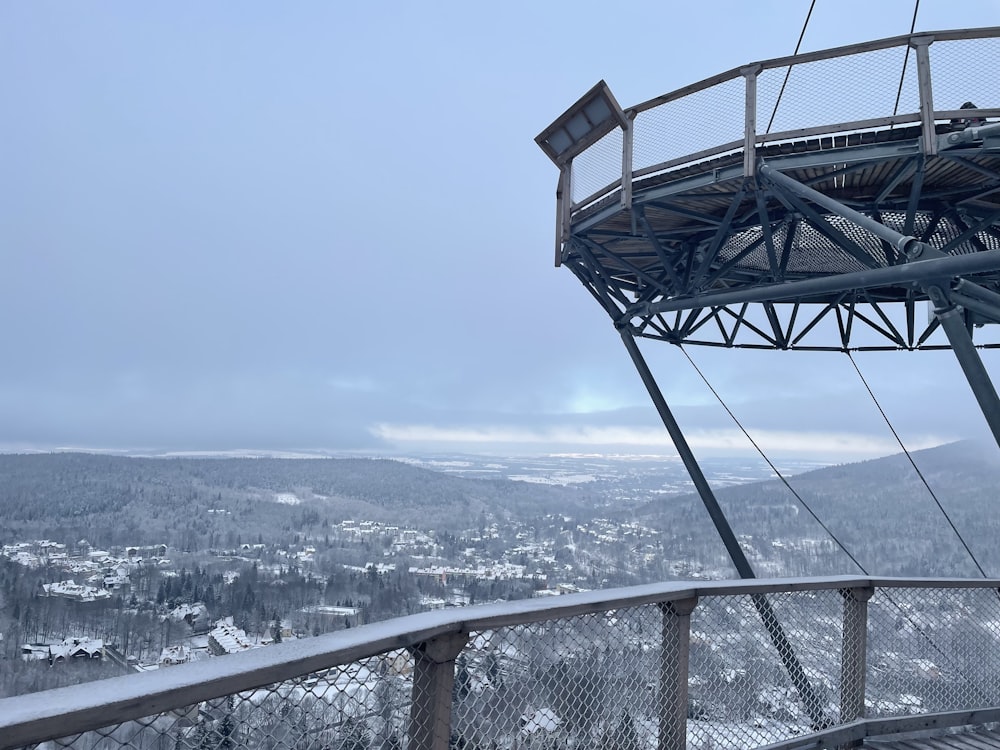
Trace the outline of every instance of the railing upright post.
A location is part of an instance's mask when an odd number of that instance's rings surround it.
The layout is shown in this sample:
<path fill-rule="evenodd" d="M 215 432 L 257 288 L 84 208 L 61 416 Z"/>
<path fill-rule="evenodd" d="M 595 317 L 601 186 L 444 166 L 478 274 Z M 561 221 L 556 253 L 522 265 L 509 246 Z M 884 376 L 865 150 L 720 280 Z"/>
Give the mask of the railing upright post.
<path fill-rule="evenodd" d="M 562 250 L 563 244 L 569 236 L 569 229 L 572 198 L 572 187 L 571 183 L 572 169 L 572 160 L 561 167 L 556 193 L 556 203 L 557 207 L 555 247 L 555 266 L 560 268 L 562 259 Z"/>
<path fill-rule="evenodd" d="M 636 114 L 633 110 L 626 114 L 626 123 L 623 128 L 622 176 L 621 204 L 623 209 L 630 210 L 632 205 L 632 184 L 633 162 L 634 130 L 634 123 Z"/>
<path fill-rule="evenodd" d="M 657 750 L 682 750 L 686 749 L 691 614 L 697 605 L 698 597 L 660 604 L 662 620 L 658 709 L 659 729 Z"/>
<path fill-rule="evenodd" d="M 753 177 L 756 170 L 756 158 L 755 154 L 756 138 L 757 79 L 762 67 L 758 65 L 743 68 L 741 72 L 745 79 L 745 111 L 744 134 L 744 176 Z"/>
<path fill-rule="evenodd" d="M 922 130 L 922 146 L 924 155 L 933 155 L 937 153 L 937 138 L 934 120 L 934 110 L 929 53 L 929 47 L 934 37 L 926 36 L 911 38 L 910 43 L 915 49 L 917 65 L 919 101 Z"/>
<path fill-rule="evenodd" d="M 454 683 L 456 658 L 468 642 L 467 634 L 454 634 L 442 636 L 422 643 L 410 649 L 415 661 L 409 726 L 410 748 L 414 750 L 448 750 L 451 730 L 452 691 Z"/>
<path fill-rule="evenodd" d="M 874 594 L 874 588 L 867 587 L 840 590 L 843 597 L 843 630 L 841 668 L 840 723 L 845 724 L 864 717 L 867 667 L 868 602 Z"/>

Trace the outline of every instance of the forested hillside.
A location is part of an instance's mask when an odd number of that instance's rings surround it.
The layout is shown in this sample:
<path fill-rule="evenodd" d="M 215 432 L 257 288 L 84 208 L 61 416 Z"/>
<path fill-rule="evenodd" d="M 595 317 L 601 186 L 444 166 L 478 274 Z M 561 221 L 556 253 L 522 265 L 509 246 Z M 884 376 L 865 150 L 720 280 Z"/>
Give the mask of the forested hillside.
<path fill-rule="evenodd" d="M 185 551 L 231 546 L 242 540 L 284 544 L 299 534 L 314 536 L 343 519 L 365 519 L 455 534 L 481 526 L 484 516 L 495 522 L 533 522 L 548 514 L 584 521 L 597 515 L 641 522 L 660 532 L 663 557 L 728 567 L 723 549 L 697 496 L 645 495 L 651 500 L 609 504 L 610 491 L 599 482 L 574 488 L 508 481 L 461 478 L 385 459 L 175 459 L 131 458 L 69 453 L 36 455 L 0 455 L 0 541 L 36 537 L 73 541 L 84 538 L 97 545 L 163 543 Z M 979 572 L 905 455 L 808 471 L 790 479 L 791 486 L 869 572 L 876 574 L 973 575 Z M 853 565 L 783 484 L 776 480 L 721 488 L 716 492 L 734 528 L 764 574 L 785 575 L 851 572 Z M 914 453 L 914 459 L 945 510 L 987 571 L 1000 575 L 1000 551 L 995 543 L 1000 527 L 996 496 L 1000 481 L 1000 463 L 995 446 L 963 442 Z"/>
<path fill-rule="evenodd" d="M 0 660 L 0 694 L 12 694 L 89 678 L 112 668 L 110 662 L 72 674 L 18 658 L 24 643 L 59 646 L 67 638 L 98 638 L 123 665 L 128 658 L 153 665 L 173 645 L 197 648 L 195 632 L 227 618 L 257 643 L 279 630 L 303 637 L 436 607 L 675 579 L 735 577 L 735 572 L 699 498 L 689 493 L 675 462 L 613 465 L 560 458 L 549 469 L 584 481 L 577 488 L 503 479 L 469 479 L 383 459 L 154 459 L 75 454 L 0 455 Z M 905 455 L 810 471 L 788 478 L 795 491 L 871 575 L 977 576 L 978 570 Z M 734 478 L 748 476 L 735 461 L 731 472 L 716 472 L 717 495 L 758 577 L 858 573 L 857 568 L 786 486 L 776 480 L 733 485 Z M 914 458 L 940 502 L 987 573 L 1000 578 L 1000 518 L 995 497 L 1000 481 L 997 447 L 960 443 L 916 453 Z M 510 476 L 528 476 L 516 460 L 508 461 Z"/>
<path fill-rule="evenodd" d="M 820 469 L 789 478 L 791 487 L 870 573 L 881 575 L 946 575 L 975 576 L 979 574 L 967 551 L 904 454 L 874 460 Z M 769 575 L 792 575 L 857 572 L 845 553 L 835 547 L 827 533 L 779 480 L 722 488 L 716 495 L 758 570 Z M 997 502 L 1000 485 L 1000 456 L 995 445 L 961 442 L 913 453 L 914 460 L 940 504 L 988 574 L 1000 576 L 1000 507 Z M 692 495 L 666 502 L 655 500 L 636 513 L 645 522 L 668 530 L 676 545 L 698 546 L 698 540 L 714 548 L 719 561 L 725 556 L 698 498 Z M 683 528 L 677 531 L 677 519 L 681 519 Z"/>
<path fill-rule="evenodd" d="M 233 545 L 238 538 L 272 542 L 352 517 L 454 532 L 476 526 L 484 511 L 496 519 L 549 512 L 582 512 L 595 504 L 586 491 L 503 480 L 466 479 L 418 468 L 397 461 L 372 459 L 152 459 L 65 453 L 34 455 L 0 455 L 0 541 L 35 536 L 64 540 L 86 539 L 97 545 L 160 543 L 187 550 Z"/>

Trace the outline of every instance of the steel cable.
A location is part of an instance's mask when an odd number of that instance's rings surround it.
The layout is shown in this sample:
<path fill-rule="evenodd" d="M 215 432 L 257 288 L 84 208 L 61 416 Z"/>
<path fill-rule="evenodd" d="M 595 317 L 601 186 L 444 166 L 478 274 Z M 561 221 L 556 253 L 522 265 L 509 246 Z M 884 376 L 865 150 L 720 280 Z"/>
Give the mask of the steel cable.
<path fill-rule="evenodd" d="M 787 70 L 768 123 L 766 134 L 770 133 L 776 113 L 789 78 L 792 65 L 789 65 Z M 804 23 L 797 42 L 793 55 L 797 55 L 799 51 L 814 8 L 816 0 L 812 0 Z"/>
<path fill-rule="evenodd" d="M 831 530 L 819 517 L 811 507 L 791 485 L 750 434 L 709 381 L 705 375 L 681 344 L 678 347 L 729 416 L 769 467 L 800 504 L 829 536 L 834 542 L 865 576 L 870 574 L 864 567 Z"/>
<path fill-rule="evenodd" d="M 897 114 L 905 77 L 911 46 L 907 45 L 904 59 L 903 68 L 901 74 L 893 113 L 893 117 Z M 915 0 L 914 10 L 910 30 L 911 36 L 914 32 L 919 7 L 919 0 Z M 893 128 L 894 123 L 890 128 Z"/>
<path fill-rule="evenodd" d="M 897 432 L 859 368 L 850 351 L 844 350 L 864 386 L 896 441 L 943 516 L 969 556 L 982 577 L 987 578 L 987 575 L 969 546 L 947 512 L 944 508 Z"/>

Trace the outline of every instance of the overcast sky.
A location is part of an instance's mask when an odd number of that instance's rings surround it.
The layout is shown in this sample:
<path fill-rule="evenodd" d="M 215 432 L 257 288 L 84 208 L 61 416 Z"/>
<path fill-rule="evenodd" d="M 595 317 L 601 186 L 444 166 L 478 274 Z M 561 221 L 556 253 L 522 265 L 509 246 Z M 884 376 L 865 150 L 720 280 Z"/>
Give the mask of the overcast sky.
<path fill-rule="evenodd" d="M 808 0 L 657 2 L 226 3 L 32 2 L 0 3 L 0 353 L 0 446 L 200 450 L 247 449 L 348 451 L 670 451 L 661 427 L 610 321 L 568 271 L 552 267 L 556 170 L 532 141 L 535 135 L 595 82 L 605 78 L 624 107 L 739 65 L 792 52 L 808 7 Z M 844 356 L 690 350 L 738 415 L 770 451 L 837 459 L 894 452 L 891 436 Z M 903 438 L 915 447 L 982 432 L 981 420 L 950 353 L 858 355 Z M 734 452 L 746 448 L 679 351 L 665 345 L 642 345 L 698 452 Z M 908 32 L 912 0 L 819 0 L 802 47 L 807 51 Z M 918 30 L 1000 25 L 999 0 L 922 0 Z"/>

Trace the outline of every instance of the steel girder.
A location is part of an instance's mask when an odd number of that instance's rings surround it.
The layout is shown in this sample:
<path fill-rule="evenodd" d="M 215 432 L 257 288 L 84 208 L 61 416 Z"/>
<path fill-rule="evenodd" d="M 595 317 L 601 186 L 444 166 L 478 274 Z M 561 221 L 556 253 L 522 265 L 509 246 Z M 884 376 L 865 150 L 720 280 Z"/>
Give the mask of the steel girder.
<path fill-rule="evenodd" d="M 921 153 L 917 140 L 766 156 L 753 178 L 746 178 L 735 154 L 731 164 L 715 164 L 703 173 L 655 177 L 634 183 L 631 211 L 616 205 L 595 205 L 575 212 L 561 257 L 620 327 L 629 326 L 636 335 L 677 343 L 766 349 L 859 350 L 948 348 L 930 338 L 941 323 L 922 309 L 930 302 L 917 273 L 899 248 L 864 225 L 864 221 L 913 237 L 957 262 L 942 270 L 953 287 L 968 273 L 985 292 L 1000 291 L 1000 244 L 1000 153 L 984 139 L 962 141 L 928 157 Z M 855 220 L 821 205 L 766 174 L 780 173 L 858 213 Z M 996 315 L 975 302 L 960 307 L 966 327 L 996 321 Z"/>

